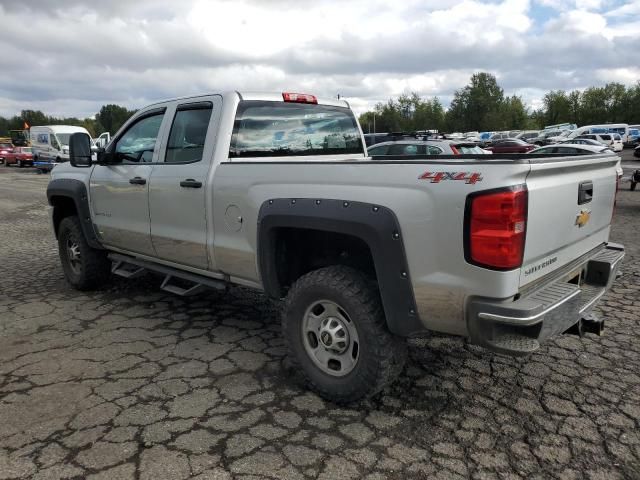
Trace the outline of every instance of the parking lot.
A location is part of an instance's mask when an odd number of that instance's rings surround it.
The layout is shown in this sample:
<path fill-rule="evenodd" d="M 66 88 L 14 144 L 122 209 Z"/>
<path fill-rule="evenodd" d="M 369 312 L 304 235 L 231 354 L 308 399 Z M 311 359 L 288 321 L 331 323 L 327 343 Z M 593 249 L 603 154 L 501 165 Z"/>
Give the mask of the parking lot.
<path fill-rule="evenodd" d="M 48 175 L 0 166 L 0 478 L 202 479 L 257 478 L 387 479 L 430 478 L 607 480 L 640 478 L 640 253 L 639 231 L 640 191 L 630 192 L 626 182 L 619 193 L 611 240 L 627 246 L 622 276 L 597 309 L 607 323 L 604 336 L 562 336 L 525 360 L 493 355 L 456 338 L 433 336 L 410 340 L 410 362 L 399 381 L 376 398 L 346 408 L 333 405 L 306 391 L 286 362 L 279 332 L 278 306 L 259 294 L 239 288 L 184 299 L 158 291 L 161 278 L 151 276 L 135 280 L 115 279 L 102 291 L 85 294 L 70 289 L 64 282 L 48 217 L 45 194 Z M 640 166 L 627 149 L 623 166 L 626 174 Z"/>

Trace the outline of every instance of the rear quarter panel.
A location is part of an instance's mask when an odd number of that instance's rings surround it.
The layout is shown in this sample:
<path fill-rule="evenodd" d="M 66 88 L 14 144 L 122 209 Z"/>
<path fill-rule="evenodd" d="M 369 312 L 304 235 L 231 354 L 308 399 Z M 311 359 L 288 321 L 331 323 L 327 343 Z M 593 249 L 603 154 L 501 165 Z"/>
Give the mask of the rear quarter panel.
<path fill-rule="evenodd" d="M 506 298 L 518 293 L 519 271 L 496 272 L 469 265 L 464 258 L 463 234 L 465 203 L 468 194 L 477 191 L 525 183 L 529 163 L 490 161 L 387 162 L 375 161 L 321 161 L 278 162 L 274 159 L 268 162 L 233 161 L 220 164 L 216 170 L 213 185 L 214 250 L 219 269 L 244 283 L 260 285 L 260 277 L 256 259 L 258 211 L 264 202 L 274 198 L 300 198 L 331 199 L 364 202 L 387 207 L 395 213 L 400 225 L 409 267 L 409 272 L 420 317 L 426 329 L 465 335 L 464 307 L 467 296 L 472 295 Z M 482 179 L 473 185 L 459 180 L 444 180 L 437 182 L 419 179 L 426 172 L 456 172 L 479 173 Z M 242 216 L 241 227 L 234 221 Z"/>

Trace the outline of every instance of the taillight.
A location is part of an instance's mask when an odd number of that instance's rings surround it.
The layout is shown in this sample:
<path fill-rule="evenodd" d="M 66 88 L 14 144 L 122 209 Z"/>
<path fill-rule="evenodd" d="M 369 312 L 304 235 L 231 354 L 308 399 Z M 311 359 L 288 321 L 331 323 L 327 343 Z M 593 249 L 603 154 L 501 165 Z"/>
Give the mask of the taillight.
<path fill-rule="evenodd" d="M 460 155 L 460 153 L 456 147 L 452 145 L 450 147 L 454 155 Z"/>
<path fill-rule="evenodd" d="M 528 202 L 528 193 L 525 185 L 505 189 L 493 190 L 475 193 L 468 196 L 465 215 L 465 257 L 468 262 L 479 266 L 497 270 L 508 270 L 518 268 L 522 265 L 525 243 Z"/>
<path fill-rule="evenodd" d="M 317 104 L 318 102 L 316 96 L 308 94 L 292 93 L 286 92 L 282 94 L 284 102 L 300 103 Z"/>

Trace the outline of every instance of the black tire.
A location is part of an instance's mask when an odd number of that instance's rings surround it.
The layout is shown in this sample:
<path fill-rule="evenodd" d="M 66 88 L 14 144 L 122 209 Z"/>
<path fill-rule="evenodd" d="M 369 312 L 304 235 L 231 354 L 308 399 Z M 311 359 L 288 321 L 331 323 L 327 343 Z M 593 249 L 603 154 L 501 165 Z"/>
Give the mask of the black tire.
<path fill-rule="evenodd" d="M 77 290 L 90 290 L 98 288 L 108 281 L 110 274 L 110 262 L 105 251 L 97 250 L 90 247 L 83 234 L 79 218 L 75 216 L 64 217 L 59 226 L 58 237 L 59 254 L 66 280 Z M 72 258 L 74 252 L 80 253 L 77 257 Z"/>
<path fill-rule="evenodd" d="M 17 160 L 17 164 L 18 168 L 23 168 L 23 165 L 22 160 Z"/>
<path fill-rule="evenodd" d="M 339 404 L 345 404 L 374 395 L 396 379 L 404 366 L 407 355 L 407 347 L 404 339 L 393 335 L 387 330 L 385 319 L 377 286 L 360 271 L 345 266 L 331 266 L 310 272 L 297 280 L 291 288 L 285 300 L 282 318 L 282 329 L 293 370 L 301 372 L 308 386 L 324 398 Z M 344 376 L 332 376 L 321 369 L 307 352 L 303 332 L 304 315 L 310 307 L 321 300 L 326 300 L 336 304 L 347 314 L 349 321 L 355 325 L 358 338 L 358 356 L 352 370 Z"/>
<path fill-rule="evenodd" d="M 632 181 L 630 187 L 630 191 L 635 191 L 637 183 Z"/>

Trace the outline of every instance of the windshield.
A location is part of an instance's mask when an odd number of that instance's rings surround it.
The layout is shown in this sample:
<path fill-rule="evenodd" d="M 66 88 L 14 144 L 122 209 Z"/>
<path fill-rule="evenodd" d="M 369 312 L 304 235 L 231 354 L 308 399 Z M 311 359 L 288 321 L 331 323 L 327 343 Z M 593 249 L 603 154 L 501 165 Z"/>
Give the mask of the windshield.
<path fill-rule="evenodd" d="M 324 105 L 263 101 L 241 101 L 238 107 L 229 153 L 229 157 L 296 156 L 342 154 L 364 154 L 364 147 L 354 115 L 348 108 Z"/>
<path fill-rule="evenodd" d="M 55 134 L 60 144 L 67 146 L 69 145 L 70 135 L 71 137 L 72 133 L 57 133 Z"/>

